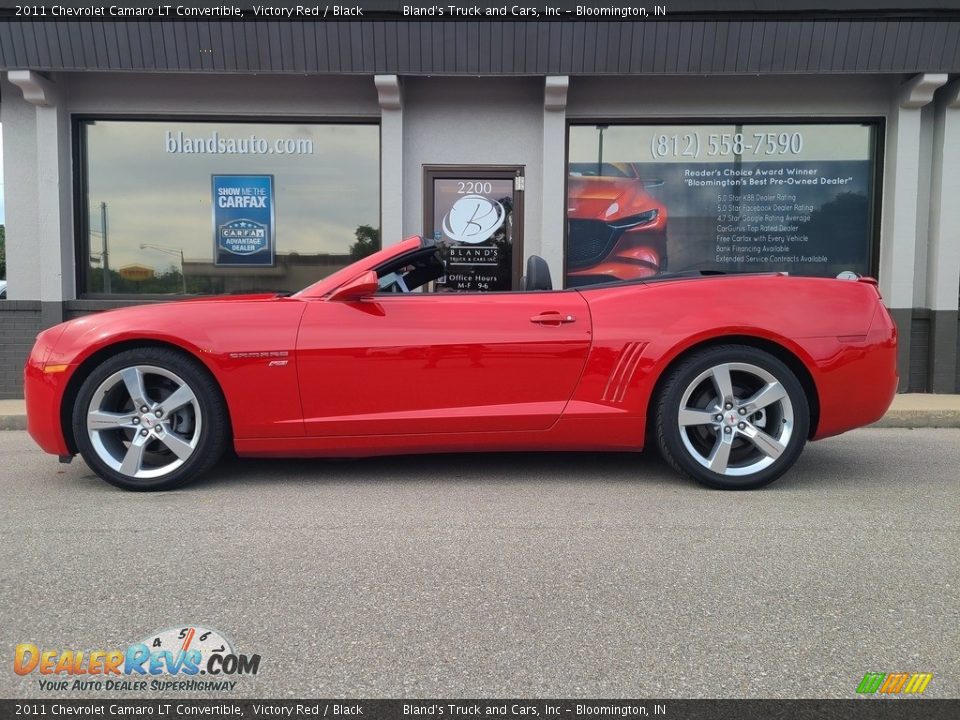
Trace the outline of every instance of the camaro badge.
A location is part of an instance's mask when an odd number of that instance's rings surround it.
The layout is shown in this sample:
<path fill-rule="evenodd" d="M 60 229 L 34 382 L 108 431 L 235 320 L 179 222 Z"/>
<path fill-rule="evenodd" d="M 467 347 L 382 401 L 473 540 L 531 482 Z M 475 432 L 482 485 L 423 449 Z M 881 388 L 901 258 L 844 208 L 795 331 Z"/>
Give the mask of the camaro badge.
<path fill-rule="evenodd" d="M 284 351 L 270 350 L 266 351 L 231 352 L 228 356 L 232 359 L 252 359 L 275 358 L 285 358 L 289 356 L 289 351 Z"/>

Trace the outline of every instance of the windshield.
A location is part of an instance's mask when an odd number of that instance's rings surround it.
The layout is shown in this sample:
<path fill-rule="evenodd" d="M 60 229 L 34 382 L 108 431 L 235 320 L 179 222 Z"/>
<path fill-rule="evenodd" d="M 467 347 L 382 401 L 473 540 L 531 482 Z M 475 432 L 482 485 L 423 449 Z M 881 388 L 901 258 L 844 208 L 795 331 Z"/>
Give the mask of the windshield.
<path fill-rule="evenodd" d="M 378 278 L 378 292 L 405 293 L 429 286 L 431 282 L 436 281 L 446 273 L 445 264 L 437 248 L 433 247 L 427 247 L 401 256 L 382 265 L 376 269 Z"/>

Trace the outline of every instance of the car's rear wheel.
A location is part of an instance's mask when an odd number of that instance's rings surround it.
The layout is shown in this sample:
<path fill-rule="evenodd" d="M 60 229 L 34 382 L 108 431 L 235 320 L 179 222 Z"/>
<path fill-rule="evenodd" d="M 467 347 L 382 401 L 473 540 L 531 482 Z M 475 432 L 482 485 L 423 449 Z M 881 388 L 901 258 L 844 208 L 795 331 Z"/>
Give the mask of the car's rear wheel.
<path fill-rule="evenodd" d="M 720 489 L 754 489 L 773 482 L 791 467 L 803 449 L 809 429 L 809 407 L 803 387 L 788 366 L 771 354 L 750 346 L 726 345 L 706 349 L 687 358 L 670 371 L 658 395 L 655 424 L 657 441 L 663 457 L 677 470 L 708 486 Z"/>
<path fill-rule="evenodd" d="M 88 465 L 107 482 L 128 490 L 163 490 L 182 486 L 209 470 L 222 454 L 227 444 L 228 428 L 226 409 L 218 387 L 207 371 L 195 361 L 178 352 L 161 348 L 141 348 L 118 353 L 93 370 L 81 386 L 72 414 L 73 430 L 79 451 Z"/>

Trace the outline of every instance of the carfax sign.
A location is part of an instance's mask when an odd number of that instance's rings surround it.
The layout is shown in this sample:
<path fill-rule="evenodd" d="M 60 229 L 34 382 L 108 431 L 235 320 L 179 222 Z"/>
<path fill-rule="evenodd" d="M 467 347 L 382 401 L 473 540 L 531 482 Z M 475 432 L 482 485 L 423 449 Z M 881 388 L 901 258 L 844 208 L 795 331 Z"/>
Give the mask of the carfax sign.
<path fill-rule="evenodd" d="M 237 266 L 250 267 L 273 266 L 275 261 L 273 190 L 273 175 L 212 175 L 212 182 L 214 237 L 214 261 L 216 266 Z"/>

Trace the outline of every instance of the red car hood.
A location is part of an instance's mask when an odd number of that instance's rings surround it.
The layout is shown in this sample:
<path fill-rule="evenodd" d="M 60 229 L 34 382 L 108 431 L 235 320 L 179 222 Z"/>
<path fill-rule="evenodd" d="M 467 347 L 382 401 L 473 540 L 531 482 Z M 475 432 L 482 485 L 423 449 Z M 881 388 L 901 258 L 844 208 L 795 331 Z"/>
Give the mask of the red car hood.
<path fill-rule="evenodd" d="M 105 344 L 131 339 L 167 342 L 197 352 L 222 345 L 224 337 L 233 342 L 258 338 L 268 334 L 280 324 L 289 323 L 295 330 L 296 324 L 292 319 L 303 309 L 304 303 L 275 293 L 196 297 L 179 301 L 141 304 L 82 316 L 65 322 L 46 332 L 53 332 L 59 339 L 54 346 L 54 355 L 59 354 L 58 364 L 76 363 Z M 270 311 L 272 305 L 277 305 L 277 314 Z"/>
<path fill-rule="evenodd" d="M 257 293 L 236 295 L 206 296 L 140 304 L 90 314 L 66 321 L 57 327 L 70 327 L 72 332 L 90 332 L 102 327 L 123 328 L 145 328 L 155 327 L 158 320 L 172 318 L 175 323 L 184 321 L 183 306 L 206 303 L 227 304 L 241 302 L 265 302 L 284 298 L 277 293 Z"/>
<path fill-rule="evenodd" d="M 612 219 L 631 215 L 658 207 L 658 203 L 644 191 L 642 181 L 634 178 L 584 177 L 571 176 L 568 182 L 568 217 L 582 219 Z M 617 212 L 606 215 L 610 205 L 617 200 L 621 206 Z"/>

